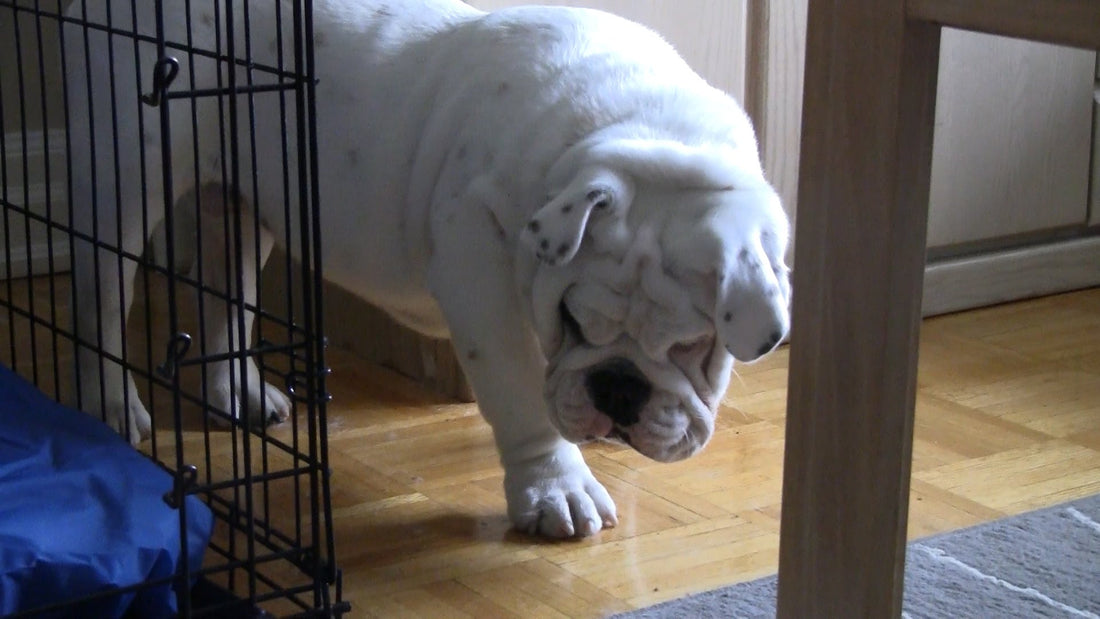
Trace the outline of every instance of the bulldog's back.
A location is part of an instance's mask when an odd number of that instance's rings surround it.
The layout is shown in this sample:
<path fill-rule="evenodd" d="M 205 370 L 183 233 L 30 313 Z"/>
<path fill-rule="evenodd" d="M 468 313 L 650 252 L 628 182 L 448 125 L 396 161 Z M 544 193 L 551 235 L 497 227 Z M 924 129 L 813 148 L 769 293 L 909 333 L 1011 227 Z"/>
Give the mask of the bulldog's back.
<path fill-rule="evenodd" d="M 452 0 L 421 2 L 331 0 L 319 4 L 318 91 L 322 186 L 328 277 L 374 301 L 406 315 L 409 323 L 429 332 L 436 313 L 424 282 L 432 244 L 432 217 L 462 198 L 475 182 L 495 195 L 484 196 L 487 202 L 499 202 L 494 214 L 509 244 L 513 242 L 532 212 L 544 202 L 549 172 L 568 150 L 596 133 L 640 134 L 694 141 L 745 139 L 755 149 L 746 117 L 731 99 L 705 84 L 660 36 L 632 22 L 598 11 L 557 7 L 519 7 L 486 14 Z M 380 258 L 367 266 L 361 258 L 364 244 Z"/>

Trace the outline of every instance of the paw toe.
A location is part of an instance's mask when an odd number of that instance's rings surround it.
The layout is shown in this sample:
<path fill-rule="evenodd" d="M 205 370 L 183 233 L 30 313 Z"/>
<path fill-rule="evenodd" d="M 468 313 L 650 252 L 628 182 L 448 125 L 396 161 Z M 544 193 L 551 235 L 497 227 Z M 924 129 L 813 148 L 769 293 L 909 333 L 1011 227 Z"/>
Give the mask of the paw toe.
<path fill-rule="evenodd" d="M 266 423 L 271 424 L 276 424 L 286 421 L 290 416 L 292 405 L 288 398 L 280 391 L 270 385 L 265 385 Z"/>
<path fill-rule="evenodd" d="M 579 536 L 586 537 L 594 535 L 600 532 L 603 528 L 598 520 L 592 519 L 585 519 L 577 529 L 577 533 Z"/>

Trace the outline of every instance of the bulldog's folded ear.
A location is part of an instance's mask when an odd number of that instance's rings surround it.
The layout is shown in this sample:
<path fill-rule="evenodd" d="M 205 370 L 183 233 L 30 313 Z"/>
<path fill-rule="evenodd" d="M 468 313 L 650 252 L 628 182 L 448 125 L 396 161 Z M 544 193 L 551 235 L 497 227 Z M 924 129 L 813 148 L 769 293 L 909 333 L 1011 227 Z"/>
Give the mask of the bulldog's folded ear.
<path fill-rule="evenodd" d="M 591 235 L 613 237 L 622 224 L 634 196 L 634 184 L 631 178 L 610 168 L 602 166 L 589 166 L 581 169 L 567 185 L 534 214 L 521 234 L 521 241 L 542 261 L 552 266 L 566 264 L 576 255 L 587 229 Z"/>
<path fill-rule="evenodd" d="M 734 254 L 726 253 L 728 259 L 717 274 L 718 284 L 715 311 L 715 326 L 719 339 L 736 359 L 743 362 L 755 360 L 773 349 L 787 333 L 790 323 L 788 269 L 782 262 L 782 253 L 774 248 L 770 250 L 765 247 L 779 245 L 774 232 L 766 231 L 751 239 Z"/>

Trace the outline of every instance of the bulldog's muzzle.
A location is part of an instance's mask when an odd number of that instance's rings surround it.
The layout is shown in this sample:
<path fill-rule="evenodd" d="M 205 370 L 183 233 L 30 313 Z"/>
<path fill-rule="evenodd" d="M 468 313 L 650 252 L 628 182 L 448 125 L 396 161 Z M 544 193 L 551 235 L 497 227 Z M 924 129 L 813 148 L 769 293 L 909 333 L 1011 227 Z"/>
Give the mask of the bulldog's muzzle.
<path fill-rule="evenodd" d="M 590 370 L 585 379 L 585 387 L 593 405 L 597 410 L 606 415 L 620 428 L 627 428 L 637 423 L 640 419 L 640 413 L 649 400 L 652 393 L 652 385 L 634 363 L 624 358 L 614 358 Z"/>

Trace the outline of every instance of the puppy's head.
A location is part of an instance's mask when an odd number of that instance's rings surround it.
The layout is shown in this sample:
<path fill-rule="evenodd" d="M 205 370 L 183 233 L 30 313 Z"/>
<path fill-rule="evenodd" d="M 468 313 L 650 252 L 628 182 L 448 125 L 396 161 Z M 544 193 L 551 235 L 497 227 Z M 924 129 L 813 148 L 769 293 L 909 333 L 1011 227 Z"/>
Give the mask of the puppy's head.
<path fill-rule="evenodd" d="M 552 422 L 566 439 L 577 442 L 599 439 L 619 440 L 659 462 L 686 458 L 701 449 L 712 435 L 716 410 L 725 392 L 734 360 L 750 362 L 771 351 L 788 332 L 790 291 L 787 267 L 782 263 L 789 235 L 787 220 L 775 193 L 761 176 L 754 150 L 748 164 L 744 154 L 651 141 L 618 141 L 600 157 L 589 156 L 531 218 L 520 239 L 539 262 L 530 292 L 534 323 L 548 361 L 545 392 Z"/>

